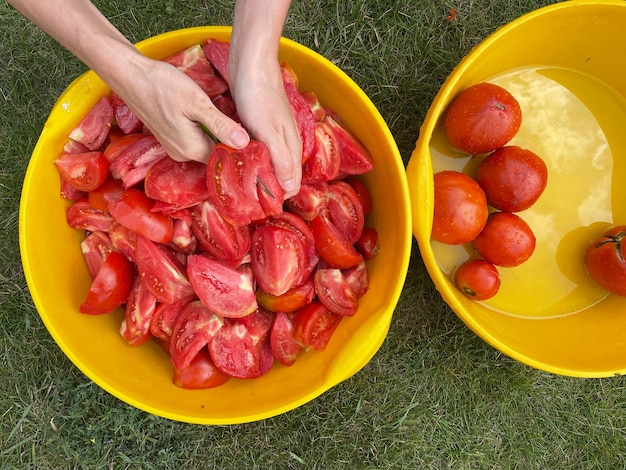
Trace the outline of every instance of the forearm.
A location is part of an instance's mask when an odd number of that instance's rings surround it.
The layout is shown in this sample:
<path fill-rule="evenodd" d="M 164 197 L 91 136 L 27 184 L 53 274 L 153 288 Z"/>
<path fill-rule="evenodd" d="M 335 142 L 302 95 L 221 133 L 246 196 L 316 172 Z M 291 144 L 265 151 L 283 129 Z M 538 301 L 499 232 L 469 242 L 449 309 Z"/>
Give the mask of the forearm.
<path fill-rule="evenodd" d="M 124 76 L 128 76 L 128 67 L 139 67 L 145 64 L 145 59 L 125 37 L 112 25 L 89 0 L 7 0 L 17 10 L 65 47 L 90 68 L 94 70 L 113 90 L 124 83 Z M 121 70 L 121 63 L 126 67 L 126 71 Z"/>

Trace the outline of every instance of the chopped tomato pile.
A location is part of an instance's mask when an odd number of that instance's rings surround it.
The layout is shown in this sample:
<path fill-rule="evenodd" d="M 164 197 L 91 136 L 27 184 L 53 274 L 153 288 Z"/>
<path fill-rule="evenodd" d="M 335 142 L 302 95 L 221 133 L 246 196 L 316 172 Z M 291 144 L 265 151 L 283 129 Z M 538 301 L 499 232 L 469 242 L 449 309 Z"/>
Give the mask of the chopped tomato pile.
<path fill-rule="evenodd" d="M 480 158 L 475 179 L 461 171 L 445 170 L 434 174 L 434 215 L 431 238 L 438 242 L 454 245 L 468 245 L 477 255 L 461 265 L 454 274 L 455 285 L 466 296 L 475 300 L 486 300 L 496 295 L 500 287 L 498 267 L 515 267 L 527 261 L 535 250 L 536 240 L 531 228 L 518 213 L 533 206 L 546 189 L 548 174 L 547 166 L 541 158 L 531 151 L 509 143 L 518 132 L 523 121 L 519 102 L 505 89 L 492 83 L 482 82 L 463 90 L 451 102 L 442 119 L 443 132 L 451 146 L 476 158 Z"/>
<path fill-rule="evenodd" d="M 119 332 L 132 347 L 150 340 L 159 341 L 172 360 L 174 384 L 188 389 L 219 386 L 231 378 L 255 378 L 267 372 L 276 361 L 289 367 L 303 351 L 325 349 L 342 317 L 356 315 L 359 300 L 368 290 L 369 280 L 366 262 L 380 252 L 376 228 L 366 226 L 365 218 L 373 206 L 369 191 L 358 176 L 373 170 L 373 159 L 361 142 L 346 127 L 334 112 L 321 104 L 314 93 L 298 91 L 298 78 L 288 64 L 282 64 L 283 81 L 303 141 L 303 182 L 301 192 L 287 200 L 274 174 L 267 146 L 256 140 L 240 151 L 218 143 L 206 163 L 173 161 L 153 135 L 115 92 L 101 98 L 71 133 L 61 154 L 53 162 L 61 175 L 61 196 L 71 201 L 66 214 L 68 225 L 86 233 L 81 249 L 93 281 L 78 311 L 93 315 L 106 314 L 122 306 L 125 314 Z M 196 81 L 222 111 L 239 120 L 225 74 L 230 44 L 210 39 L 164 59 Z"/>

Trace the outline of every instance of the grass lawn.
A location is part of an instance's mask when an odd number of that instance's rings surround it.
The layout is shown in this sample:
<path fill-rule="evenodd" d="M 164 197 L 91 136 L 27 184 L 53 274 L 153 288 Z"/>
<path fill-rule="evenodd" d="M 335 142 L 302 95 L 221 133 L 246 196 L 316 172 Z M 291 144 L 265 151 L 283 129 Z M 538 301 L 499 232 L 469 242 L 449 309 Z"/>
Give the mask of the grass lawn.
<path fill-rule="evenodd" d="M 86 68 L 78 60 L 3 3 L 0 7 L 0 229 L 3 235 L 0 247 L 0 469 L 204 469 L 211 468 L 256 469 L 394 469 L 398 468 L 511 469 L 623 469 L 626 461 L 626 378 L 585 380 L 556 376 L 527 367 L 499 353 L 464 326 L 441 299 L 426 272 L 415 242 L 408 277 L 387 338 L 379 352 L 363 370 L 312 402 L 286 414 L 263 421 L 234 426 L 198 426 L 169 421 L 138 410 L 118 400 L 91 382 L 67 359 L 46 330 L 32 302 L 22 273 L 18 242 L 18 213 L 21 187 L 28 160 L 50 109 L 65 87 Z M 367 92 L 388 123 L 406 163 L 411 155 L 424 114 L 448 74 L 469 50 L 498 27 L 531 10 L 555 2 L 543 0 L 383 0 L 322 1 L 294 3 L 283 35 L 314 49 L 341 67 Z M 172 29 L 209 24 L 230 24 L 233 2 L 156 0 L 151 2 L 102 0 L 94 2 L 134 42 Z M 454 21 L 444 20 L 452 6 L 457 11 Z"/>

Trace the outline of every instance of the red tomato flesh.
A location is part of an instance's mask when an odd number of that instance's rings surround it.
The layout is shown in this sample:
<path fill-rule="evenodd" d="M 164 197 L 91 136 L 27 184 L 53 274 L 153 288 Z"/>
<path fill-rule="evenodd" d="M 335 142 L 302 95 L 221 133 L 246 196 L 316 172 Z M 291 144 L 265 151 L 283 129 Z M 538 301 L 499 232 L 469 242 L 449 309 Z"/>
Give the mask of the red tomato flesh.
<path fill-rule="evenodd" d="M 86 299 L 79 309 L 81 313 L 96 315 L 107 313 L 112 311 L 124 303 L 127 299 L 131 290 L 135 274 L 132 264 L 129 260 L 118 252 L 112 251 L 107 256 L 95 277 L 89 290 Z"/>

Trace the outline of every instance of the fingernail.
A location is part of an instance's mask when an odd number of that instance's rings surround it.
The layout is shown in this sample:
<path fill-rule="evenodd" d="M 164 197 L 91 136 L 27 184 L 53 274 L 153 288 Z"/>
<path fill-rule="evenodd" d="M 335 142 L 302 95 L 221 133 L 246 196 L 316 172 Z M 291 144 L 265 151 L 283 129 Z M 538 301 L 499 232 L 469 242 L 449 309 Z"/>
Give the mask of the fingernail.
<path fill-rule="evenodd" d="M 283 188 L 285 191 L 286 192 L 291 192 L 294 188 L 294 181 L 291 179 L 290 179 L 283 182 Z"/>
<path fill-rule="evenodd" d="M 244 131 L 242 130 L 236 130 L 231 136 L 231 140 L 232 144 L 236 147 L 241 148 L 245 147 L 248 143 L 248 137 Z"/>

